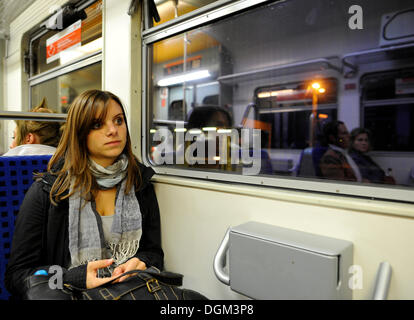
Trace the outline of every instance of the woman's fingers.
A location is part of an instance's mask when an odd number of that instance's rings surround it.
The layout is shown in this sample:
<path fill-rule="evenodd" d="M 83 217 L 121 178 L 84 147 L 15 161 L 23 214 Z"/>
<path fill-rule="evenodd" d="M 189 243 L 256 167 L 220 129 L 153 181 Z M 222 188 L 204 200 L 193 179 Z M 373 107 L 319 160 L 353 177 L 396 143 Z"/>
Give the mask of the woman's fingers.
<path fill-rule="evenodd" d="M 103 284 L 113 279 L 113 277 L 107 278 L 99 278 L 97 277 L 98 269 L 104 268 L 109 266 L 113 263 L 113 259 L 106 259 L 104 260 L 100 260 L 89 262 L 87 266 L 86 285 L 87 289 L 89 289 L 94 288 Z"/>

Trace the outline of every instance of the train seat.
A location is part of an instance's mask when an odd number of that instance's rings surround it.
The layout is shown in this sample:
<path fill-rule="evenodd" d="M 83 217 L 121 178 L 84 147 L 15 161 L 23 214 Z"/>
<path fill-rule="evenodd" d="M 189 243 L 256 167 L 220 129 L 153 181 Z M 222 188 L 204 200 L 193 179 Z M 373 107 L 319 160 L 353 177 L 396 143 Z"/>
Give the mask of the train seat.
<path fill-rule="evenodd" d="M 317 147 L 313 147 L 305 148 L 300 155 L 300 159 L 297 166 L 296 173 L 297 176 L 306 177 L 322 177 L 322 173 L 319 164 L 320 160 L 325 152 L 326 152 L 328 148 L 319 146 Z"/>
<path fill-rule="evenodd" d="M 4 300 L 8 299 L 10 295 L 5 288 L 4 283 L 4 275 L 8 259 L 9 259 L 16 216 L 18 214 L 19 208 L 24 198 L 26 192 L 33 182 L 33 173 L 39 172 L 43 172 L 47 169 L 47 165 L 52 155 L 37 155 L 35 156 L 22 156 L 0 157 L 0 300 Z"/>

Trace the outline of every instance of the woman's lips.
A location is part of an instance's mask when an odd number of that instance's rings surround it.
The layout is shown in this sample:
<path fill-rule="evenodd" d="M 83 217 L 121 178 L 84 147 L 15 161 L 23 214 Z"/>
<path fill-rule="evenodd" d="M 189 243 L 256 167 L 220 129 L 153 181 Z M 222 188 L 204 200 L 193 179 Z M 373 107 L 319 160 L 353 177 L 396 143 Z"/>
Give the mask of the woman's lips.
<path fill-rule="evenodd" d="M 121 141 L 112 141 L 105 144 L 106 145 L 116 145 L 121 143 Z"/>

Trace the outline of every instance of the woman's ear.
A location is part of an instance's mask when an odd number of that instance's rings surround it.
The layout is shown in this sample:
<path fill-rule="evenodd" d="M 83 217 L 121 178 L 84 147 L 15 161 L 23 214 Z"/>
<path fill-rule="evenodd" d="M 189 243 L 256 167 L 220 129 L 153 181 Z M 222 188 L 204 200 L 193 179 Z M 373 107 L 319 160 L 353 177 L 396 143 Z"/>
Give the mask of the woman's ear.
<path fill-rule="evenodd" d="M 30 133 L 28 134 L 27 134 L 24 141 L 26 141 L 23 143 L 28 144 L 33 144 L 37 143 L 37 138 L 35 134 L 31 133 Z"/>

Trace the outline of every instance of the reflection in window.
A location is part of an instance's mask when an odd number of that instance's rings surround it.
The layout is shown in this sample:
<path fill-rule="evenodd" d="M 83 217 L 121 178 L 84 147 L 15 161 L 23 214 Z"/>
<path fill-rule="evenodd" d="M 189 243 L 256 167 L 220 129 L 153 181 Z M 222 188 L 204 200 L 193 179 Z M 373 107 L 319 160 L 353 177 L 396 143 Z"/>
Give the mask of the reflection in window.
<path fill-rule="evenodd" d="M 46 81 L 31 87 L 31 102 L 32 108 L 40 103 L 44 97 L 46 98 L 48 107 L 58 113 L 66 113 L 71 103 L 77 95 L 87 90 L 94 89 L 101 89 L 101 64 L 100 62 Z"/>
<path fill-rule="evenodd" d="M 364 2 L 364 29 L 356 31 L 348 28 L 348 9 L 354 2 L 346 0 L 338 3 L 327 0 L 310 1 L 294 0 L 286 2 L 269 4 L 239 13 L 215 22 L 147 45 L 147 55 L 149 87 L 149 130 L 147 138 L 149 157 L 155 165 L 166 165 L 238 174 L 243 174 L 243 168 L 260 163 L 260 169 L 255 174 L 259 175 L 291 177 L 316 181 L 336 180 L 375 184 L 392 182 L 398 185 L 414 186 L 413 146 L 413 72 L 402 73 L 396 70 L 413 70 L 414 60 L 406 42 L 401 50 L 396 47 L 381 55 L 374 50 L 380 50 L 378 39 L 383 15 L 412 7 L 412 1 L 383 2 L 378 6 L 368 0 Z M 355 128 L 369 128 L 369 148 L 353 158 L 350 154 L 350 150 L 358 137 L 350 135 Z M 230 122 L 210 123 L 210 116 L 215 115 L 217 107 L 232 118 Z M 371 169 L 393 178 L 371 180 L 364 174 Z M 189 123 L 192 113 L 201 113 L 203 121 L 195 128 Z M 208 159 L 209 142 L 216 150 L 223 150 L 224 141 L 228 141 L 226 150 Z M 187 151 L 197 159 L 203 158 L 208 160 L 196 165 L 185 157 Z M 344 58 L 354 53 L 359 55 L 352 63 Z M 351 76 L 343 70 L 351 66 L 354 72 Z M 224 157 L 228 163 L 219 163 Z"/>
<path fill-rule="evenodd" d="M 366 75 L 362 80 L 362 92 L 364 111 L 364 126 L 372 131 L 372 135 L 376 138 L 372 141 L 374 150 L 381 151 L 414 151 L 414 69 L 409 70 L 401 70 L 377 74 Z"/>

